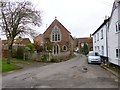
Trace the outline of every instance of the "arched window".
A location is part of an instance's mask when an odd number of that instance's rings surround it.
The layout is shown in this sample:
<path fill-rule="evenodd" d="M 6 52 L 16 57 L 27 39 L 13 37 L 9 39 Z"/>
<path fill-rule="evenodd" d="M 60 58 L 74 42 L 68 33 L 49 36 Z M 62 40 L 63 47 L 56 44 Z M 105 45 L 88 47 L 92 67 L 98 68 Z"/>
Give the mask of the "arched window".
<path fill-rule="evenodd" d="M 55 25 L 51 33 L 51 41 L 53 42 L 57 42 L 61 40 L 61 34 L 60 29 L 56 26 Z"/>
<path fill-rule="evenodd" d="M 62 51 L 67 51 L 67 46 L 64 45 L 62 49 L 64 50 Z"/>

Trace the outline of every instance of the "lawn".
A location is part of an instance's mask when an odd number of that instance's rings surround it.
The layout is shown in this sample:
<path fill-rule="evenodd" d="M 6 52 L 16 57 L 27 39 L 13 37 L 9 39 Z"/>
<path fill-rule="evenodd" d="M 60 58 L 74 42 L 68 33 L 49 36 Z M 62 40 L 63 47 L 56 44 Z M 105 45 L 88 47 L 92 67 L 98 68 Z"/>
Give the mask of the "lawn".
<path fill-rule="evenodd" d="M 0 67 L 2 67 L 2 69 L 0 71 L 4 72 L 8 72 L 9 71 L 21 69 L 21 67 L 14 64 L 7 64 L 5 60 L 1 60 L 3 61 L 0 61 Z"/>
<path fill-rule="evenodd" d="M 73 53 L 70 57 L 72 59 L 76 57 L 77 56 Z"/>
<path fill-rule="evenodd" d="M 33 61 L 27 60 L 29 61 L 25 61 L 20 59 L 13 58 L 9 61 L 11 61 L 11 64 L 7 64 L 6 62 L 6 58 L 3 58 L 1 62 L 0 60 L 0 68 L 1 70 L 0 71 L 5 72 L 7 72 L 20 69 L 23 68 L 17 65 L 29 65 L 33 63 Z"/>

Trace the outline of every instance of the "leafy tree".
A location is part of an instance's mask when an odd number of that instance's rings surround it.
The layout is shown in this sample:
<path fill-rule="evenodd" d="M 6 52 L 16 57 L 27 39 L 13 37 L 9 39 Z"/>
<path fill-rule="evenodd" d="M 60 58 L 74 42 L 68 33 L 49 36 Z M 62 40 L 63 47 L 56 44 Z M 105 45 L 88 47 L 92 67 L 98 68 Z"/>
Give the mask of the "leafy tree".
<path fill-rule="evenodd" d="M 27 34 L 31 36 L 34 36 L 35 34 L 35 30 L 31 29 L 30 27 L 31 25 L 40 26 L 41 24 L 41 11 L 35 10 L 35 8 L 34 8 L 32 3 L 29 1 L 24 1 L 26 0 L 19 2 L 14 2 L 7 0 L 7 2 L 4 1 L 0 1 L 1 14 L 0 19 L 0 27 L 2 28 L 2 32 L 4 32 L 7 38 L 8 42 L 8 46 L 9 54 L 8 58 L 7 63 L 10 64 L 10 60 L 12 53 L 12 48 L 14 40 L 17 36 L 19 36 L 23 34 Z"/>
<path fill-rule="evenodd" d="M 31 52 L 33 52 L 35 50 L 35 46 L 33 44 L 29 44 L 25 46 L 28 47 Z"/>
<path fill-rule="evenodd" d="M 45 49 L 49 50 L 47 51 L 51 53 L 53 48 L 53 44 L 50 40 L 50 38 L 45 38 L 45 46 L 44 44 L 45 48 L 43 49 L 47 50 Z"/>
<path fill-rule="evenodd" d="M 84 45 L 81 49 L 81 52 L 85 55 L 89 54 L 88 53 L 88 46 L 85 42 Z"/>
<path fill-rule="evenodd" d="M 34 45 L 35 48 L 38 53 L 43 51 L 43 46 L 40 46 L 38 42 L 35 42 Z"/>

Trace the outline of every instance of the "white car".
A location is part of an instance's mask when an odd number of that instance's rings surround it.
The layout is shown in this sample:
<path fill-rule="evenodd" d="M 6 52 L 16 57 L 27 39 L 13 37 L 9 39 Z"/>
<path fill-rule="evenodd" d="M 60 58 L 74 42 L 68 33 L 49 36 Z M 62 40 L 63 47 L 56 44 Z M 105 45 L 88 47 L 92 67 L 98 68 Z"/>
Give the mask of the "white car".
<path fill-rule="evenodd" d="M 88 65 L 90 63 L 99 63 L 100 65 L 101 61 L 101 58 L 98 52 L 90 51 L 87 56 Z"/>

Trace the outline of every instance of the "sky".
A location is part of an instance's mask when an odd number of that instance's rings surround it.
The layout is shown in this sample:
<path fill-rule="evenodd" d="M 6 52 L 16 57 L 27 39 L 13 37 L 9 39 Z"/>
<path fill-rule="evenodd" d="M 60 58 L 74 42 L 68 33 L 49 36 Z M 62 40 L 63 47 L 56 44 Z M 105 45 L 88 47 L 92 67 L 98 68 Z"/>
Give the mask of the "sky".
<path fill-rule="evenodd" d="M 48 27 L 52 22 L 55 18 L 55 15 L 59 21 L 70 31 L 73 37 L 88 37 L 102 24 L 104 20 L 106 15 L 109 16 L 110 16 L 112 8 L 112 7 L 114 0 L 35 0 L 35 2 L 33 2 L 36 6 L 36 8 L 41 10 L 43 11 L 42 15 L 43 23 L 41 27 L 39 28 L 37 28 L 37 32 L 42 33 L 46 30 L 46 26 Z"/>
<path fill-rule="evenodd" d="M 36 9 L 42 11 L 42 23 L 41 27 L 35 27 L 36 30 L 38 34 L 42 34 L 50 24 L 54 21 L 55 17 L 57 17 L 57 21 L 58 20 L 70 31 L 72 36 L 77 38 L 84 37 L 89 37 L 90 35 L 90 34 L 94 33 L 94 32 L 103 22 L 105 18 L 105 16 L 110 16 L 112 8 L 112 7 L 114 0 L 31 0 L 34 4 Z"/>

